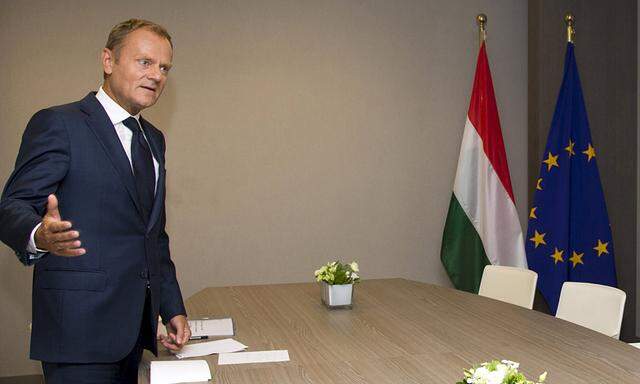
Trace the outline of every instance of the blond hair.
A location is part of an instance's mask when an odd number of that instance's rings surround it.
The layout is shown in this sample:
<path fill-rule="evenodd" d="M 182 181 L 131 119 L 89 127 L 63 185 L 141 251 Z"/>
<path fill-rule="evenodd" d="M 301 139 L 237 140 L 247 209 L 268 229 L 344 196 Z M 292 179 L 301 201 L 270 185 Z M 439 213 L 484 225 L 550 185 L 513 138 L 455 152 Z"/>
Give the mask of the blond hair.
<path fill-rule="evenodd" d="M 130 19 L 117 24 L 113 27 L 109 34 L 105 47 L 113 52 L 116 60 L 119 58 L 119 51 L 127 35 L 136 30 L 144 28 L 167 40 L 170 44 L 173 50 L 173 46 L 171 37 L 167 31 L 163 26 L 147 20 L 141 19 Z"/>

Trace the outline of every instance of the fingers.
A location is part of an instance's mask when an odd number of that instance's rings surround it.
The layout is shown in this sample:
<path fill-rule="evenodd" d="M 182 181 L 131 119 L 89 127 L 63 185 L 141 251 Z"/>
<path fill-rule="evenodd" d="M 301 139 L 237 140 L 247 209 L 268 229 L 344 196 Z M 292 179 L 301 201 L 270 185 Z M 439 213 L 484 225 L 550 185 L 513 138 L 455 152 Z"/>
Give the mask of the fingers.
<path fill-rule="evenodd" d="M 177 333 L 175 339 L 177 345 L 181 347 L 186 341 L 185 339 L 184 341 L 185 330 L 183 326 L 179 326 L 177 330 Z"/>
<path fill-rule="evenodd" d="M 181 347 L 176 344 L 175 340 L 176 336 L 171 333 L 167 336 L 163 335 L 159 335 L 159 339 L 163 346 L 168 349 L 173 351 L 177 351 L 181 349 Z"/>
<path fill-rule="evenodd" d="M 60 220 L 61 218 L 58 207 L 58 202 L 57 198 L 54 194 L 50 194 L 48 197 L 47 204 L 47 215 L 52 217 L 53 218 Z"/>
<path fill-rule="evenodd" d="M 75 240 L 79 240 L 79 232 L 74 230 L 69 230 L 65 231 L 51 231 L 48 236 L 47 240 L 53 243 L 67 242 Z"/>
<path fill-rule="evenodd" d="M 171 349 L 171 342 L 170 344 L 167 340 L 167 337 L 164 335 L 158 335 L 157 340 L 160 341 L 163 346 L 168 349 Z"/>
<path fill-rule="evenodd" d="M 175 330 L 176 336 L 176 343 L 178 346 L 182 346 L 187 343 L 191 336 L 190 328 L 187 320 L 184 315 L 177 315 L 171 319 L 169 323 L 171 324 L 173 330 Z"/>
<path fill-rule="evenodd" d="M 63 249 L 55 251 L 49 251 L 52 253 L 58 256 L 71 257 L 75 257 L 83 255 L 87 252 L 84 248 L 66 248 L 68 249 Z"/>
<path fill-rule="evenodd" d="M 62 251 L 68 249 L 72 249 L 79 248 L 81 245 L 81 241 L 77 240 L 71 240 L 73 241 L 69 241 L 55 242 L 53 246 L 54 247 L 54 251 Z"/>
<path fill-rule="evenodd" d="M 183 344 L 186 344 L 190 339 L 192 334 L 190 328 L 188 324 L 187 324 L 183 337 Z"/>
<path fill-rule="evenodd" d="M 47 231 L 53 233 L 66 231 L 72 228 L 72 223 L 68 221 L 55 221 L 50 219 L 48 220 L 45 218 L 43 221 L 43 225 L 45 225 Z"/>
<path fill-rule="evenodd" d="M 191 331 L 188 323 L 184 315 L 177 315 L 170 320 L 166 325 L 167 332 L 167 336 L 160 334 L 158 336 L 158 340 L 168 349 L 172 351 L 178 351 L 188 342 L 191 336 Z"/>
<path fill-rule="evenodd" d="M 42 224 L 36 231 L 34 238 L 37 248 L 46 250 L 51 253 L 58 256 L 73 257 L 81 256 L 86 253 L 85 249 L 81 248 L 80 235 L 78 231 L 72 229 L 72 223 L 61 219 L 57 197 L 52 193 L 47 200 L 47 211 L 43 218 Z"/>
<path fill-rule="evenodd" d="M 73 240 L 69 241 L 62 241 L 55 243 L 53 243 L 53 249 L 50 251 L 57 253 L 64 253 L 66 252 L 80 250 L 80 245 L 82 245 L 82 243 L 78 240 Z"/>
<path fill-rule="evenodd" d="M 46 244 L 46 249 L 50 252 L 56 255 L 61 256 L 73 257 L 82 255 L 86 253 L 84 249 L 80 248 L 81 244 L 79 231 L 71 230 L 72 224 L 68 221 L 55 221 L 47 220 L 42 224 L 43 230 L 42 237 L 47 245 Z"/>

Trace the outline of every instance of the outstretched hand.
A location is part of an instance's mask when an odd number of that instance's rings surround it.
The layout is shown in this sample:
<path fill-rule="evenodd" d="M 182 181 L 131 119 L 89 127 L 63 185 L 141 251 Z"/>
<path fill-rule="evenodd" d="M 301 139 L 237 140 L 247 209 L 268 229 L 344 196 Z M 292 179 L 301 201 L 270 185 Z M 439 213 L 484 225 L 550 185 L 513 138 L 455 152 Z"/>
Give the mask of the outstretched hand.
<path fill-rule="evenodd" d="M 52 194 L 48 196 L 47 209 L 40 226 L 36 231 L 34 237 L 36 247 L 58 256 L 71 257 L 81 256 L 87 252 L 84 248 L 80 248 L 81 244 L 78 231 L 72 229 L 72 222 L 62 220 L 58 207 L 58 201 L 55 195 Z"/>

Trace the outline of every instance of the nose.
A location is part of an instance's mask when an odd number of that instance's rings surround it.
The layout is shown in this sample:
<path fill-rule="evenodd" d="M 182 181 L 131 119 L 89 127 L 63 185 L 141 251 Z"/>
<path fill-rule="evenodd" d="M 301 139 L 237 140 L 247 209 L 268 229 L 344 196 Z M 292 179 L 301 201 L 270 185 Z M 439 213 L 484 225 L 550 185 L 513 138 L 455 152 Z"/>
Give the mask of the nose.
<path fill-rule="evenodd" d="M 148 72 L 147 73 L 147 77 L 152 80 L 156 82 L 160 82 L 163 76 L 159 66 L 151 66 Z"/>

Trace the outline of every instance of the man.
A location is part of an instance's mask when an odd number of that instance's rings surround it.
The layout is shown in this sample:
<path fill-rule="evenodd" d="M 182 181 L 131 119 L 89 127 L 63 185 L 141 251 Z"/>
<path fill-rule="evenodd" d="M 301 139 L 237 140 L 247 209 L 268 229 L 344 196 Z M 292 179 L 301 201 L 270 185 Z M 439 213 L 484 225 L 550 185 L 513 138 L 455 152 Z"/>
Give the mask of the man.
<path fill-rule="evenodd" d="M 191 335 L 174 267 L 169 254 L 169 240 L 165 230 L 165 174 L 164 161 L 165 143 L 162 133 L 139 115 L 142 110 L 155 104 L 165 85 L 172 61 L 173 49 L 170 36 L 164 28 L 149 21 L 133 19 L 117 24 L 111 31 L 101 57 L 105 81 L 97 93 L 90 93 L 80 101 L 39 111 L 32 117 L 25 130 L 14 170 L 7 183 L 0 201 L 0 239 L 12 248 L 25 265 L 34 265 L 31 358 L 42 361 L 46 383 L 137 383 L 137 368 L 144 348 L 156 353 L 157 318 L 159 314 L 166 323 L 167 336 L 159 338 L 164 346 L 173 350 L 179 350 Z"/>

